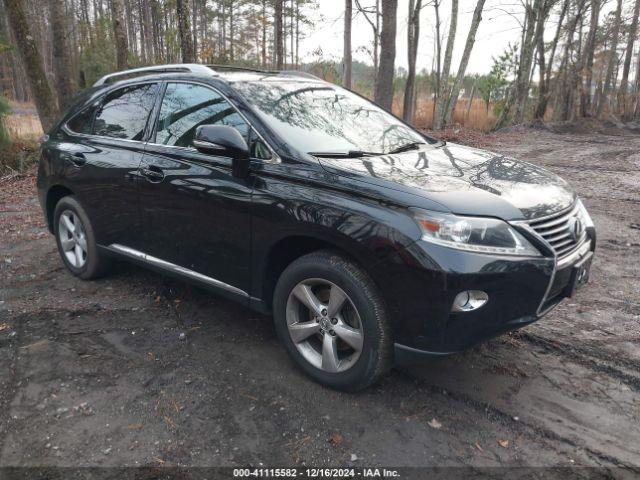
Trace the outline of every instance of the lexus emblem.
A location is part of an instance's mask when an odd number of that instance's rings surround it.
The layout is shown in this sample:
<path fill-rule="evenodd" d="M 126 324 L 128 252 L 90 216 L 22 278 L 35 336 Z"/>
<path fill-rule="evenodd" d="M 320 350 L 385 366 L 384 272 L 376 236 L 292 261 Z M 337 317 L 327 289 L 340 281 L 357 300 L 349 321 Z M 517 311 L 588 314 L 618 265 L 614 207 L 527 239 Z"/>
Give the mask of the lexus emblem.
<path fill-rule="evenodd" d="M 582 235 L 584 230 L 584 227 L 579 217 L 572 217 L 569 221 L 567 226 L 571 237 L 573 241 L 577 241 Z"/>

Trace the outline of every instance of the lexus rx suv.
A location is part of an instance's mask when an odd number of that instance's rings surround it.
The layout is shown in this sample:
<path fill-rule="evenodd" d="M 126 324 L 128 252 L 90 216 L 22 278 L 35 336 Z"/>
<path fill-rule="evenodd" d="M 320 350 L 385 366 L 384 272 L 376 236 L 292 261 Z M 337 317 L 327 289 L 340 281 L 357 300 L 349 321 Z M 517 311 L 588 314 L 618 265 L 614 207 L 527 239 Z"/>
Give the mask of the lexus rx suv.
<path fill-rule="evenodd" d="M 112 259 L 122 258 L 195 284 L 273 316 L 279 338 L 292 359 L 313 379 L 333 388 L 356 391 L 373 383 L 395 363 L 464 350 L 479 341 L 533 323 L 587 282 L 596 239 L 595 227 L 583 204 L 565 181 L 543 168 L 494 153 L 436 140 L 423 134 L 357 94 L 304 73 L 181 64 L 137 69 L 108 75 L 82 94 L 43 140 L 37 184 L 42 208 L 64 264 L 73 275 L 89 281 L 105 273 Z"/>

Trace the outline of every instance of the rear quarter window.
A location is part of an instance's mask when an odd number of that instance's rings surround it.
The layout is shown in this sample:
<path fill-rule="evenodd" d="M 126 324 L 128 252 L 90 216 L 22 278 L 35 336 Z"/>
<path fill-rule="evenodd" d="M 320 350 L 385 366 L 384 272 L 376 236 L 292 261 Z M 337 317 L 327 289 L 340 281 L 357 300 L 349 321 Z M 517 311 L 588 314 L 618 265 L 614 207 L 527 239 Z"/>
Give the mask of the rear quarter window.
<path fill-rule="evenodd" d="M 66 124 L 68 129 L 75 133 L 84 134 L 91 134 L 93 125 L 93 119 L 95 112 L 95 106 L 93 105 L 86 108 L 79 113 L 72 117 Z"/>
<path fill-rule="evenodd" d="M 153 109 L 157 90 L 157 84 L 138 84 L 117 89 L 106 96 L 98 110 L 93 124 L 93 134 L 100 136 L 141 141 L 143 137 L 148 118 Z"/>

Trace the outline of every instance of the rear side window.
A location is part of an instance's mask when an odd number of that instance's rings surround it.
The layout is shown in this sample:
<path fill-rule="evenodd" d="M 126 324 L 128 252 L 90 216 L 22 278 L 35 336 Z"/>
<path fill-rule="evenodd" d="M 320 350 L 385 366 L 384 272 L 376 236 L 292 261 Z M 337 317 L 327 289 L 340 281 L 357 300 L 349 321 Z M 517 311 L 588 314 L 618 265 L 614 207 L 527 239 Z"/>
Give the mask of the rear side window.
<path fill-rule="evenodd" d="M 191 147 L 196 128 L 201 125 L 212 124 L 228 125 L 234 127 L 247 139 L 249 130 L 249 126 L 230 104 L 220 95 L 209 88 L 199 85 L 183 83 L 169 83 L 164 96 L 160 112 L 156 133 L 156 143 L 166 145 L 186 147 Z"/>
<path fill-rule="evenodd" d="M 93 134 L 101 136 L 142 141 L 147 120 L 154 106 L 157 84 L 141 84 L 122 88 L 114 91 L 107 95 L 97 112 L 94 123 Z"/>
<path fill-rule="evenodd" d="M 72 131 L 76 133 L 85 134 L 91 134 L 92 130 L 93 117 L 95 112 L 95 107 L 96 106 L 92 105 L 74 116 L 71 120 L 67 122 L 67 127 Z"/>

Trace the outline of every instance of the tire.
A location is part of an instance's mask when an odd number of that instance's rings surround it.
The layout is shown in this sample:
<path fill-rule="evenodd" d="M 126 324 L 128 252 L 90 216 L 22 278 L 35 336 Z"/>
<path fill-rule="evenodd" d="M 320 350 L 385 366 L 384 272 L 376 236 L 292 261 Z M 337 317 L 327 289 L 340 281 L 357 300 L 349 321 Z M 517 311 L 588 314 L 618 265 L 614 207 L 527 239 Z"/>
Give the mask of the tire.
<path fill-rule="evenodd" d="M 351 260 L 336 252 L 324 250 L 306 255 L 292 262 L 281 275 L 275 289 L 273 301 L 275 326 L 279 338 L 289 354 L 303 371 L 319 383 L 338 390 L 357 391 L 372 385 L 391 368 L 393 360 L 393 339 L 385 305 L 379 290 L 365 271 Z M 342 305 L 341 310 L 336 310 L 336 305 Z M 313 329 L 316 322 L 317 332 Z"/>
<path fill-rule="evenodd" d="M 93 227 L 84 209 L 74 196 L 67 196 L 60 199 L 55 208 L 53 222 L 54 232 L 59 253 L 64 264 L 72 274 L 84 280 L 96 279 L 105 274 L 110 264 L 109 259 L 98 251 Z M 82 251 L 76 250 L 78 245 Z"/>

